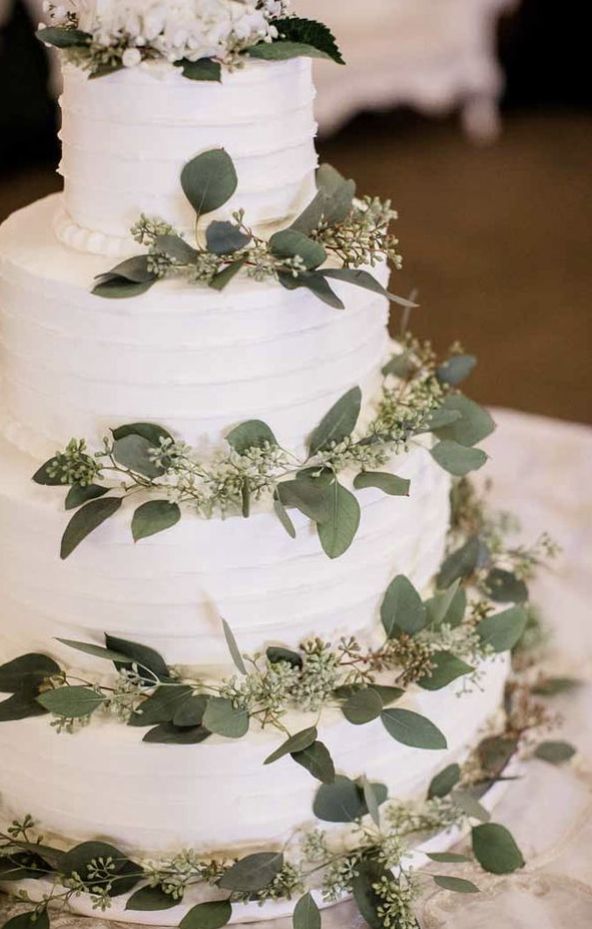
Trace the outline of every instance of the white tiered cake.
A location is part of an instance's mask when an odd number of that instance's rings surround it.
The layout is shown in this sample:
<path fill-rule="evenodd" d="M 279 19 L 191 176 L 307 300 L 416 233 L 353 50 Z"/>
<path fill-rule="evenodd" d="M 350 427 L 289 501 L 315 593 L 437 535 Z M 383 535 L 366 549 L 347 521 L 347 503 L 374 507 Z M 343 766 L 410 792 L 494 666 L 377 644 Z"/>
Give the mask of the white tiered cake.
<path fill-rule="evenodd" d="M 181 666 L 205 682 L 233 675 L 221 617 L 229 622 L 242 652 L 253 654 L 272 644 L 294 650 L 315 636 L 331 643 L 348 636 L 376 644 L 381 602 L 392 579 L 403 574 L 426 597 L 445 554 L 450 515 L 450 478 L 430 454 L 431 439 L 419 436 L 381 470 L 411 481 L 411 496 L 389 496 L 374 486 L 360 490 L 361 530 L 341 558 L 328 558 L 308 517 L 291 509 L 296 538 L 287 535 L 266 497 L 255 502 L 249 519 L 236 514 L 206 518 L 188 509 L 181 522 L 134 545 L 122 513 L 100 526 L 68 560 L 59 560 L 63 494 L 30 480 L 43 461 L 76 434 L 98 447 L 109 429 L 131 423 L 160 423 L 204 457 L 223 450 L 229 429 L 248 419 L 267 422 L 281 446 L 300 455 L 312 430 L 348 390 L 358 385 L 364 397 L 360 423 L 371 421 L 384 365 L 393 350 L 387 334 L 388 300 L 380 292 L 334 282 L 346 310 L 328 308 L 309 288 L 290 290 L 240 274 L 221 293 L 175 276 L 135 299 L 107 301 L 89 292 L 94 278 L 104 272 L 111 256 L 126 257 L 139 251 L 127 232 L 140 213 L 157 214 L 191 239 L 195 218 L 178 182 L 183 166 L 202 152 L 223 147 L 237 166 L 238 189 L 214 218 L 227 220 L 241 207 L 257 229 L 268 232 L 289 225 L 315 195 L 314 92 L 309 59 L 250 61 L 216 81 L 192 81 L 165 61 L 150 61 L 94 79 L 72 63 L 65 67 L 62 132 L 65 191 L 12 215 L 0 232 L 0 309 L 3 375 L 0 510 L 1 658 L 7 662 L 24 653 L 47 653 L 82 679 L 107 667 L 56 640 L 65 639 L 102 646 L 105 634 L 154 648 L 170 666 Z M 288 757 L 266 767 L 263 763 L 285 736 L 252 720 L 249 736 L 239 741 L 215 734 L 202 745 L 142 744 L 137 729 L 108 714 L 70 735 L 57 736 L 43 716 L 0 723 L 1 821 L 30 811 L 63 847 L 100 837 L 137 856 L 170 855 L 181 850 L 236 856 L 288 843 L 296 830 L 313 822 L 312 806 L 320 783 Z M 461 681 L 435 691 L 411 685 L 396 705 L 426 716 L 446 736 L 447 749 L 426 751 L 391 740 L 379 718 L 354 728 L 334 702 L 320 713 L 290 708 L 283 731 L 296 732 L 315 725 L 340 775 L 381 781 L 395 799 L 416 798 L 440 769 L 462 761 L 500 705 L 508 668 L 504 657 L 483 660 L 479 683 L 460 699 Z M 269 917 L 270 906 L 238 905 L 232 921 Z M 180 908 L 153 916 L 127 911 L 124 918 L 177 924 Z M 275 901 L 272 915 L 290 912 L 293 904 Z M 388 273 L 383 263 L 373 272 L 384 285 Z M 83 898 L 70 904 L 89 910 Z"/>

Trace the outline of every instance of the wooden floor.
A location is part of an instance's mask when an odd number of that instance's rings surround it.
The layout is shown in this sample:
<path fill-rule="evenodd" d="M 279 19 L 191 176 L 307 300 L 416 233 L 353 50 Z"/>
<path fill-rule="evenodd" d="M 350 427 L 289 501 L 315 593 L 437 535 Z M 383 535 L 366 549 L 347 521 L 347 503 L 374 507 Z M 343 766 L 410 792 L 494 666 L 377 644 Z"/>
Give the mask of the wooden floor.
<path fill-rule="evenodd" d="M 406 268 L 395 277 L 393 288 L 405 295 L 417 286 L 422 307 L 415 312 L 413 329 L 442 349 L 457 338 L 481 359 L 469 390 L 479 400 L 592 424 L 592 327 L 590 239 L 592 220 L 590 169 L 592 162 L 592 115 L 559 113 L 551 115 L 512 115 L 506 117 L 503 135 L 497 144 L 482 149 L 467 142 L 454 122 L 431 123 L 392 116 L 362 117 L 334 139 L 321 143 L 322 157 L 357 179 L 360 191 L 390 196 L 400 213 L 398 228 Z M 0 183 L 0 216 L 59 186 L 50 170 L 41 170 L 5 177 Z"/>

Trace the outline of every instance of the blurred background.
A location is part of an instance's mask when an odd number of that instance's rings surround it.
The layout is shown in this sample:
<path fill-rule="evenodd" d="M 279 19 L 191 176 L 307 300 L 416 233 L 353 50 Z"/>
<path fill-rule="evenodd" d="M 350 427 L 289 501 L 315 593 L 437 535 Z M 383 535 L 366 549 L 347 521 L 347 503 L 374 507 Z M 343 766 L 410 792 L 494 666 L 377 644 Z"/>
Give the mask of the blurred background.
<path fill-rule="evenodd" d="M 545 0 L 295 0 L 296 11 L 330 23 L 344 48 L 348 70 L 320 62 L 318 69 L 321 156 L 358 181 L 360 191 L 391 197 L 401 216 L 397 227 L 406 264 L 392 287 L 405 296 L 417 288 L 421 308 L 414 312 L 413 330 L 443 350 L 457 338 L 481 359 L 470 390 L 476 400 L 583 422 L 592 422 L 592 338 L 590 236 L 592 221 L 592 84 L 584 2 L 565 0 L 561 5 Z M 59 188 L 55 75 L 45 49 L 33 38 L 41 0 L 0 0 L 0 221 L 12 211 Z"/>

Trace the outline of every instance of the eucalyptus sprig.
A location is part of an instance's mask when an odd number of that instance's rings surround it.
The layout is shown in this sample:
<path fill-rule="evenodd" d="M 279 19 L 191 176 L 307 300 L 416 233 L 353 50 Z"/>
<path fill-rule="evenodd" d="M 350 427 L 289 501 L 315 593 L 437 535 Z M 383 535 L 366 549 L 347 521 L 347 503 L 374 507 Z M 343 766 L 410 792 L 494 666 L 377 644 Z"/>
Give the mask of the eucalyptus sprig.
<path fill-rule="evenodd" d="M 201 517 L 239 513 L 248 519 L 254 501 L 272 505 L 279 522 L 292 538 L 297 533 L 289 511 L 298 510 L 316 525 L 321 545 L 330 559 L 343 555 L 354 541 L 361 519 L 361 508 L 356 495 L 371 487 L 391 496 L 409 495 L 409 482 L 382 468 L 397 454 L 406 450 L 420 436 L 431 432 L 437 441 L 430 451 L 436 463 L 457 477 L 482 466 L 488 458 L 483 451 L 472 446 L 493 431 L 494 424 L 489 414 L 446 381 L 430 351 L 408 340 L 405 349 L 385 366 L 382 392 L 374 401 L 375 416 L 363 430 L 358 427 L 362 404 L 361 389 L 353 387 L 330 409 L 309 437 L 307 454 L 300 456 L 281 447 L 268 424 L 254 419 L 232 428 L 225 437 L 230 449 L 206 461 L 159 424 L 135 423 L 113 429 L 100 451 L 90 452 L 84 440 L 74 439 L 34 474 L 37 484 L 70 487 L 65 503 L 66 510 L 76 510 L 63 536 L 60 555 L 66 559 L 88 535 L 119 511 L 125 500 L 135 501 L 139 493 L 152 498 L 136 507 L 132 520 L 132 532 L 135 542 L 172 527 L 180 520 L 183 506 L 191 506 Z M 353 493 L 338 479 L 342 472 L 353 474 Z"/>
<path fill-rule="evenodd" d="M 336 280 L 369 290 L 405 307 L 414 306 L 410 301 L 389 293 L 372 274 L 363 268 L 389 260 L 398 268 L 402 264 L 397 250 L 398 240 L 389 232 L 391 221 L 397 217 L 389 201 L 383 202 L 376 198 L 355 199 L 355 183 L 344 178 L 328 164 L 317 171 L 317 195 L 289 228 L 275 232 L 269 239 L 262 239 L 245 221 L 244 211 L 234 211 L 232 221 L 212 221 L 202 237 L 200 219 L 225 205 L 235 194 L 238 180 L 233 161 L 223 148 L 203 152 L 185 166 L 181 175 L 181 186 L 196 215 L 195 245 L 190 243 L 165 221 L 143 215 L 131 230 L 134 240 L 149 247 L 148 254 L 131 257 L 99 277 L 92 293 L 105 298 L 128 298 L 144 293 L 158 281 L 174 274 L 221 291 L 241 272 L 258 281 L 274 278 L 288 290 L 304 287 L 329 306 L 344 310 L 344 303 L 331 287 L 331 281 Z M 339 267 L 324 267 L 331 258 Z"/>

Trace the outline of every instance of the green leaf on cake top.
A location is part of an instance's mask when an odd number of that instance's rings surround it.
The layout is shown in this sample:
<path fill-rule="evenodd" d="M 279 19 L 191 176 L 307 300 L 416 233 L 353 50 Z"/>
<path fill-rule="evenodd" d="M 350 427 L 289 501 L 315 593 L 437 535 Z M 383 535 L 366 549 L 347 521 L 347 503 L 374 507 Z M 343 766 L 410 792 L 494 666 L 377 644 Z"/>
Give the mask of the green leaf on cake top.
<path fill-rule="evenodd" d="M 104 298 L 123 298 L 141 295 L 164 277 L 183 274 L 193 283 L 202 283 L 218 291 L 223 291 L 240 271 L 256 281 L 273 279 L 289 291 L 305 288 L 326 304 L 337 309 L 344 309 L 345 303 L 330 285 L 333 280 L 360 288 L 408 308 L 415 306 L 414 302 L 390 293 L 367 268 L 389 260 L 398 268 L 401 263 L 396 240 L 389 232 L 390 223 L 397 217 L 389 203 L 373 198 L 354 199 L 356 185 L 328 165 L 322 165 L 317 172 L 317 193 L 301 214 L 287 228 L 276 231 L 266 240 L 246 224 L 243 210 L 235 210 L 231 219 L 215 220 L 205 229 L 205 244 L 199 230 L 195 247 L 164 220 L 142 216 L 131 231 L 134 240 L 149 248 L 148 254 L 133 256 L 97 278 L 93 293 Z M 223 148 L 203 151 L 183 167 L 180 181 L 183 192 L 196 213 L 196 225 L 205 216 L 224 207 L 236 194 L 239 179 L 232 159 Z M 276 47 L 265 43 L 261 47 L 268 50 Z"/>
<path fill-rule="evenodd" d="M 275 20 L 274 24 L 278 32 L 278 38 L 271 43 L 263 42 L 249 48 L 246 53 L 251 57 L 266 60 L 285 60 L 297 57 L 325 58 L 340 64 L 345 64 L 344 60 L 333 35 L 328 27 L 322 23 L 294 16 Z"/>

